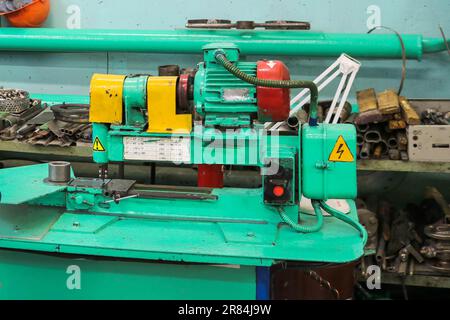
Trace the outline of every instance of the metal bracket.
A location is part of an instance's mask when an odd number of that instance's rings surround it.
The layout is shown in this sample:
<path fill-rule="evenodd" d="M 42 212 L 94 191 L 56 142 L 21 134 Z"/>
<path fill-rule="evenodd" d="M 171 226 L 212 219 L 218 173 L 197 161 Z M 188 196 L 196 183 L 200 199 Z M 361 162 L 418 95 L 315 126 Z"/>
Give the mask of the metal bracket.
<path fill-rule="evenodd" d="M 314 82 L 318 87 L 319 92 L 320 92 L 342 73 L 342 77 L 325 121 L 325 123 L 329 123 L 332 121 L 333 124 L 337 124 L 348 97 L 352 85 L 361 66 L 361 62 L 343 53 L 333 64 L 314 80 Z M 291 100 L 291 109 L 290 116 L 294 116 L 302 107 L 310 101 L 311 97 L 308 90 L 306 89 L 301 91 L 298 95 Z M 271 127 L 272 123 L 265 123 L 265 129 L 276 130 L 286 122 L 278 122 Z M 339 105 L 334 117 L 333 120 L 331 119 L 336 107 L 339 100 Z"/>

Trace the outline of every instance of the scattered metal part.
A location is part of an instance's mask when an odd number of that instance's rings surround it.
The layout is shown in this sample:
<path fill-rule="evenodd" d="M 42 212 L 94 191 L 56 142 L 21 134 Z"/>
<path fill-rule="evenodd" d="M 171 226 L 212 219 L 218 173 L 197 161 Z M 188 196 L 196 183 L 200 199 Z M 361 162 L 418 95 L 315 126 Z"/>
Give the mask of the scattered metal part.
<path fill-rule="evenodd" d="M 357 136 L 357 146 L 361 146 L 360 147 L 364 144 L 364 136 L 362 134 L 358 133 Z"/>
<path fill-rule="evenodd" d="M 425 199 L 432 199 L 437 203 L 447 219 L 450 219 L 450 208 L 448 204 L 448 203 L 443 195 L 438 189 L 434 187 L 428 186 L 425 190 Z M 436 229 L 437 233 L 434 234 L 436 235 L 440 235 L 439 231 L 446 230 L 445 228 L 441 228 L 440 230 Z M 444 237 L 448 235 L 449 237 L 450 235 L 450 231 L 449 229 L 448 233 L 444 232 Z M 430 228 L 429 227 L 428 232 L 432 232 L 434 231 Z"/>
<path fill-rule="evenodd" d="M 391 135 L 390 135 L 387 140 L 387 143 L 390 149 L 394 149 L 398 147 L 399 144 L 398 143 L 397 136 Z"/>
<path fill-rule="evenodd" d="M 0 129 L 0 130 L 11 126 L 15 124 L 21 125 L 28 121 L 44 110 L 41 108 L 40 103 L 33 103 L 25 110 L 20 113 L 8 113 L 3 117 L 1 118 Z"/>
<path fill-rule="evenodd" d="M 367 111 L 363 113 L 361 113 L 356 117 L 355 122 L 356 125 L 368 125 L 368 124 L 381 122 L 384 120 L 383 115 L 378 109 L 376 110 Z"/>
<path fill-rule="evenodd" d="M 364 141 L 368 143 L 377 143 L 381 142 L 382 139 L 380 130 L 376 127 L 371 127 L 364 135 Z"/>
<path fill-rule="evenodd" d="M 70 181 L 71 177 L 71 164 L 68 162 L 58 161 L 54 161 L 56 162 L 50 162 L 48 165 L 48 179 L 47 181 L 51 183 L 67 183 Z"/>
<path fill-rule="evenodd" d="M 290 116 L 287 121 L 287 125 L 291 128 L 293 129 L 297 129 L 301 124 L 309 122 L 308 121 L 308 114 L 305 110 L 301 109 L 293 116 Z"/>
<path fill-rule="evenodd" d="M 363 133 L 367 132 L 367 129 L 368 131 L 370 127 L 369 124 L 356 124 L 357 131 L 361 133 Z"/>
<path fill-rule="evenodd" d="M 383 143 L 379 143 L 377 144 L 376 144 L 374 148 L 373 157 L 376 159 L 381 159 L 381 157 L 383 153 Z"/>
<path fill-rule="evenodd" d="M 424 258 L 420 253 L 420 252 L 415 249 L 411 244 L 409 244 L 403 249 L 405 250 L 412 256 L 418 261 L 416 262 L 422 263 L 426 260 Z"/>
<path fill-rule="evenodd" d="M 13 89 L 0 89 L 0 112 L 19 113 L 23 112 L 30 107 L 30 100 L 29 93 L 23 90 Z"/>
<path fill-rule="evenodd" d="M 89 123 L 89 105 L 83 104 L 63 104 L 59 105 L 55 105 L 50 108 L 54 113 L 56 121 L 57 120 L 72 123 Z"/>
<path fill-rule="evenodd" d="M 420 253 L 430 260 L 428 264 L 431 268 L 439 272 L 446 273 L 450 273 L 450 225 L 441 223 L 429 226 L 424 229 L 425 233 L 431 240 L 427 241 L 427 244 L 421 248 Z"/>
<path fill-rule="evenodd" d="M 263 23 L 257 23 L 253 21 L 237 21 L 236 23 L 232 23 L 231 20 L 217 19 L 191 19 L 186 23 L 186 28 L 205 29 L 230 29 L 234 28 L 239 29 L 250 29 L 261 28 L 270 29 L 293 30 L 309 30 L 311 26 L 309 22 L 293 21 L 285 21 L 281 20 L 277 21 L 267 21 Z"/>
<path fill-rule="evenodd" d="M 407 151 L 408 143 L 408 138 L 405 132 L 403 131 L 397 131 L 396 133 L 396 137 L 398 148 L 401 151 Z"/>
<path fill-rule="evenodd" d="M 339 117 L 338 123 L 345 123 L 350 116 L 352 111 L 352 105 L 348 102 L 346 101 L 340 114 Z M 333 119 L 338 111 L 338 107 L 334 109 L 331 116 L 329 115 L 328 114 L 332 105 L 333 101 L 323 101 L 325 102 L 320 102 L 321 107 L 322 105 L 324 115 L 322 115 L 326 118 Z"/>
<path fill-rule="evenodd" d="M 35 131 L 37 126 L 35 124 L 31 124 L 27 123 L 18 129 L 16 133 L 16 137 L 18 140 L 22 140 L 30 133 L 34 131 Z"/>
<path fill-rule="evenodd" d="M 354 124 L 354 122 L 358 114 L 359 113 L 352 113 L 344 122 L 344 123 L 349 124 Z"/>
<path fill-rule="evenodd" d="M 399 150 L 397 149 L 389 149 L 389 153 L 388 153 L 390 161 L 391 160 L 399 160 L 401 159 L 401 155 Z"/>
<path fill-rule="evenodd" d="M 405 121 L 403 120 L 390 120 L 388 124 L 390 130 L 395 130 L 406 129 L 407 125 Z"/>
<path fill-rule="evenodd" d="M 370 159 L 371 148 L 371 144 L 366 142 L 362 145 L 360 153 L 360 158 L 365 160 Z"/>
<path fill-rule="evenodd" d="M 401 158 L 401 160 L 404 161 L 408 161 L 409 159 L 408 153 L 406 151 L 402 151 L 400 152 Z"/>
<path fill-rule="evenodd" d="M 441 112 L 434 109 L 427 109 L 426 111 L 422 112 L 421 116 L 421 120 L 422 124 L 427 125 L 450 125 L 449 120 L 447 117 L 447 113 Z"/>

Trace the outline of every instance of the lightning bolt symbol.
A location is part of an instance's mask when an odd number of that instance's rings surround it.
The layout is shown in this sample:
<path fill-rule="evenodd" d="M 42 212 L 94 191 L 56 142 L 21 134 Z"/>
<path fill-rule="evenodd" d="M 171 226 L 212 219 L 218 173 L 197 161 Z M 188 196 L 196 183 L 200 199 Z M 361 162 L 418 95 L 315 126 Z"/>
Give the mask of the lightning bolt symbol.
<path fill-rule="evenodd" d="M 341 150 L 344 145 L 342 144 L 341 143 L 337 151 L 335 152 L 339 154 L 340 154 L 339 157 L 339 159 L 341 159 L 345 150 Z"/>

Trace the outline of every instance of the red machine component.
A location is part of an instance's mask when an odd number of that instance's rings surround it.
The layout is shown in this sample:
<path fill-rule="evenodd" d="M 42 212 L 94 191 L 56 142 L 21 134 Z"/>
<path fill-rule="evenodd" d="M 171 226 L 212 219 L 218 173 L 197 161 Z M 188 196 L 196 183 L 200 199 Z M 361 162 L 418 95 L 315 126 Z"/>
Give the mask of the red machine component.
<path fill-rule="evenodd" d="M 224 184 L 223 169 L 223 165 L 219 165 L 213 164 L 215 165 L 198 165 L 198 187 L 217 188 L 223 188 Z"/>
<path fill-rule="evenodd" d="M 19 9 L 15 11 L 11 12 L 5 14 L 6 18 L 11 25 L 15 27 L 26 28 L 34 28 L 42 26 L 48 17 L 50 10 L 50 0 L 33 0 L 33 1 Z"/>
<path fill-rule="evenodd" d="M 273 194 L 277 197 L 281 197 L 285 194 L 285 190 L 284 187 L 280 186 L 275 186 L 273 189 Z"/>
<path fill-rule="evenodd" d="M 259 87 L 258 85 L 257 89 L 258 109 L 258 119 L 262 122 L 273 122 L 284 121 L 289 117 L 290 109 L 290 89 L 286 88 L 277 88 Z M 284 63 L 276 60 L 267 61 L 258 61 L 257 66 L 257 78 L 268 80 L 290 80 L 290 74 L 288 69 Z"/>
<path fill-rule="evenodd" d="M 177 106 L 179 110 L 180 111 L 185 112 L 189 110 L 189 81 L 190 75 L 188 74 L 183 74 L 179 76 L 179 77 L 177 89 Z"/>

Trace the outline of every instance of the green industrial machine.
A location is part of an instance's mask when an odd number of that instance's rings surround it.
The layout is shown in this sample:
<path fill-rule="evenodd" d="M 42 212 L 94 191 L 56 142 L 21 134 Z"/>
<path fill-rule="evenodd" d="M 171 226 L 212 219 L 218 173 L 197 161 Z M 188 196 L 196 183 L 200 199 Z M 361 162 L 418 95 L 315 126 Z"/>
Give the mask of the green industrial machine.
<path fill-rule="evenodd" d="M 94 75 L 91 82 L 90 103 L 90 120 L 93 124 L 93 158 L 100 168 L 98 178 L 77 177 L 68 163 L 60 162 L 0 170 L 0 298 L 137 298 L 270 299 L 270 267 L 285 262 L 318 262 L 345 263 L 361 258 L 367 235 L 358 221 L 354 200 L 356 196 L 356 133 L 353 125 L 317 123 L 318 92 L 314 82 L 290 80 L 288 68 L 280 61 L 241 62 L 239 47 L 231 43 L 213 43 L 203 47 L 204 58 L 194 71 L 177 76 L 123 75 Z M 131 180 L 108 178 L 108 163 L 138 163 L 147 162 L 190 165 L 198 168 L 198 187 L 143 185 Z M 290 116 L 290 88 L 308 88 L 311 92 L 309 120 L 297 129 L 265 130 L 264 123 L 285 121 Z M 253 189 L 223 187 L 223 169 L 224 165 L 252 167 L 260 171 L 262 187 Z M 334 208 L 329 199 L 341 199 L 342 208 Z"/>

